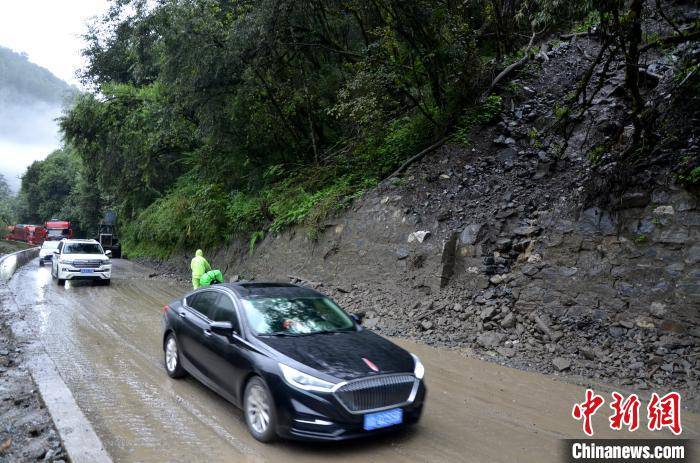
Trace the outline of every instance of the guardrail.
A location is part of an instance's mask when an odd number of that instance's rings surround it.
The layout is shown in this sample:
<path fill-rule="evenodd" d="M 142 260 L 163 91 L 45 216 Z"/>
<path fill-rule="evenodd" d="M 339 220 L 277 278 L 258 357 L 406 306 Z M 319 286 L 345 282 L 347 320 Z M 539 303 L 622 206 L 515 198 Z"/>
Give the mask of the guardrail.
<path fill-rule="evenodd" d="M 17 269 L 31 260 L 38 256 L 40 248 L 39 247 L 35 247 L 6 255 L 0 258 L 0 281 L 8 281 L 13 275 Z"/>

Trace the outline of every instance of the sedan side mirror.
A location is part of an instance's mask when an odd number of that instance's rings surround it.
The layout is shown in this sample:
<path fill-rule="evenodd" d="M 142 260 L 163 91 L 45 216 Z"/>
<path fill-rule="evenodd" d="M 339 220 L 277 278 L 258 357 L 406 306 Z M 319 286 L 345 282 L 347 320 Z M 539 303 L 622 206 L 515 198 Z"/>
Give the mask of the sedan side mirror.
<path fill-rule="evenodd" d="M 105 253 L 106 256 L 111 258 L 112 256 L 112 251 L 110 250 L 106 250 Z"/>
<path fill-rule="evenodd" d="M 365 316 L 365 312 L 358 312 L 351 314 L 352 318 L 359 324 L 362 324 L 363 321 Z"/>
<path fill-rule="evenodd" d="M 233 334 L 233 326 L 231 322 L 225 321 L 216 321 L 211 323 L 210 323 L 209 327 L 211 332 L 215 334 L 225 336 L 229 336 Z"/>

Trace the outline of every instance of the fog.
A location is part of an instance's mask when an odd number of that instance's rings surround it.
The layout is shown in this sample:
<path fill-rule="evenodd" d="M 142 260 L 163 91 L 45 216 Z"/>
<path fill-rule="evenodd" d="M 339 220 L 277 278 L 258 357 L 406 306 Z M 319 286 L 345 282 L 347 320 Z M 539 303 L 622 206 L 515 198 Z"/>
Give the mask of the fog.
<path fill-rule="evenodd" d="M 62 111 L 60 106 L 43 102 L 35 101 L 27 104 L 0 104 L 0 172 L 4 175 L 13 191 L 18 191 L 20 183 L 20 178 L 29 164 L 36 160 L 43 159 L 54 150 L 60 147 L 60 137 L 56 119 L 60 116 Z"/>

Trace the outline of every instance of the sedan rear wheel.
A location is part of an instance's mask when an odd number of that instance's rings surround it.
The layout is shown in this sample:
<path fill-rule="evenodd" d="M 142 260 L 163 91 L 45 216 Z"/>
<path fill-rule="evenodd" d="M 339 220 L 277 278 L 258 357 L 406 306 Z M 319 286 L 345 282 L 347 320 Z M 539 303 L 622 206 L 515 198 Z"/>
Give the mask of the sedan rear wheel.
<path fill-rule="evenodd" d="M 276 413 L 272 397 L 266 385 L 260 377 L 254 377 L 248 383 L 245 390 L 244 399 L 244 411 L 246 423 L 250 433 L 256 439 L 262 442 L 272 442 L 276 437 L 276 430 L 277 420 Z"/>
<path fill-rule="evenodd" d="M 171 378 L 180 378 L 184 377 L 186 373 L 180 362 L 178 345 L 174 334 L 170 333 L 166 339 L 164 351 L 165 359 L 165 365 L 166 371 Z"/>

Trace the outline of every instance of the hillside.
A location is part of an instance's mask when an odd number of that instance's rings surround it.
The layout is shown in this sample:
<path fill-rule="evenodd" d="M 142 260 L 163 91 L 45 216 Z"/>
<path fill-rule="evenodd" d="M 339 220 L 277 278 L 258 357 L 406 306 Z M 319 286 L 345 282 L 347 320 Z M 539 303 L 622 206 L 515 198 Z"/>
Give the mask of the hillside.
<path fill-rule="evenodd" d="M 54 75 L 48 70 L 29 61 L 27 56 L 13 51 L 0 45 L 0 108 L 15 104 L 41 102 L 53 105 L 62 105 L 66 100 L 77 93 L 76 89 Z"/>
<path fill-rule="evenodd" d="M 643 96 L 660 104 L 654 108 L 666 131 L 651 161 L 642 159 L 632 164 L 620 164 L 611 153 L 623 151 L 631 144 L 630 100 L 620 90 L 625 67 L 613 62 L 600 83 L 590 83 L 591 107 L 563 134 L 549 129 L 586 70 L 602 46 L 597 37 L 576 36 L 544 46 L 548 51 L 522 70 L 501 93 L 502 106 L 488 123 L 477 126 L 465 142 L 452 141 L 410 166 L 402 176 L 388 179 L 352 203 L 350 209 L 322 221 L 317 234 L 311 236 L 303 226 L 266 238 L 251 251 L 246 241 L 209 250 L 211 261 L 233 278 L 290 281 L 312 286 L 332 295 L 349 310 L 366 312 L 366 326 L 387 335 L 411 337 L 519 368 L 561 375 L 586 383 L 591 380 L 637 389 L 682 389 L 687 406 L 699 408 L 700 342 L 700 217 L 697 185 L 687 185 L 680 166 L 700 160 L 696 133 L 698 110 L 696 89 L 680 85 L 690 71 L 668 65 L 700 54 L 700 44 L 685 44 L 649 55 L 646 70 L 657 77 L 644 83 Z M 187 275 L 188 254 L 161 265 L 161 271 Z"/>
<path fill-rule="evenodd" d="M 4 175 L 13 191 L 19 190 L 19 178 L 28 165 L 33 161 L 44 157 L 60 146 L 60 137 L 56 120 L 61 114 L 64 108 L 69 106 L 78 93 L 77 89 L 53 75 L 50 71 L 29 61 L 27 56 L 0 46 L 0 173 Z"/>

